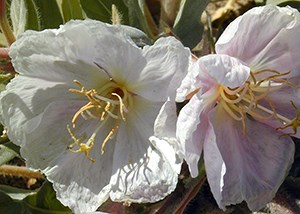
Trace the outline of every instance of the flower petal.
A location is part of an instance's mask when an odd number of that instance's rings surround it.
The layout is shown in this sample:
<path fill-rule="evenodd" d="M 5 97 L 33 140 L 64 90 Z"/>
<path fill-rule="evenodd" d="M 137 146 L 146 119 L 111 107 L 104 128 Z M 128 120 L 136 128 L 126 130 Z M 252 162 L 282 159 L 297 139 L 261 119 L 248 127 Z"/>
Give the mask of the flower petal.
<path fill-rule="evenodd" d="M 270 101 L 272 103 L 272 107 L 276 110 L 276 114 L 284 117 L 288 120 L 299 120 L 297 117 L 299 116 L 300 106 L 300 98 L 299 100 L 300 92 L 299 87 L 298 87 L 300 83 L 300 76 L 287 80 L 295 86 L 288 85 L 284 86 L 278 90 L 269 92 L 268 95 L 268 100 L 266 100 L 262 99 L 259 103 L 261 105 L 268 108 L 272 108 L 269 103 Z M 284 124 L 283 124 L 275 118 L 276 119 L 268 120 L 261 120 L 261 122 L 273 127 L 274 128 L 284 127 Z M 295 137 L 300 138 L 300 132 L 297 131 L 295 134 L 293 134 L 294 130 L 293 131 L 291 126 L 290 128 L 282 129 L 278 130 L 284 133 L 288 133 Z M 292 106 L 295 105 L 296 109 Z"/>
<path fill-rule="evenodd" d="M 300 33 L 300 15 L 297 10 L 289 7 L 282 8 L 270 5 L 254 8 L 245 13 L 243 16 L 239 17 L 229 25 L 220 37 L 216 44 L 216 52 L 219 54 L 226 54 L 238 58 L 249 65 L 252 70 L 273 69 L 282 72 L 292 71 L 291 76 L 297 75 L 300 65 L 299 59 L 300 55 L 298 48 L 300 45 L 299 37 Z"/>
<path fill-rule="evenodd" d="M 168 96 L 175 96 L 175 90 L 179 85 L 187 71 L 187 67 L 189 62 L 190 51 L 182 45 L 179 41 L 172 37 L 158 39 L 152 46 L 145 46 L 143 49 L 143 55 L 147 62 L 146 66 L 144 68 L 138 76 L 130 78 L 131 85 L 129 90 L 147 99 L 155 101 L 165 101 Z M 136 58 L 135 61 L 137 63 Z"/>
<path fill-rule="evenodd" d="M 27 166 L 34 169 L 41 169 L 49 181 L 53 182 L 54 189 L 57 193 L 57 197 L 63 204 L 68 206 L 76 213 L 94 211 L 108 198 L 110 188 L 109 184 L 112 168 L 111 164 L 114 150 L 114 143 L 106 145 L 104 154 L 100 155 L 101 147 L 101 141 L 102 143 L 106 135 L 100 134 L 95 137 L 95 144 L 89 155 L 97 161 L 93 163 L 82 153 L 71 152 L 67 147 L 73 142 L 70 135 L 67 130 L 67 123 L 71 120 L 72 116 L 77 109 L 76 103 L 69 101 L 52 102 L 42 114 L 24 124 L 24 129 L 26 133 L 21 151 L 21 155 L 25 158 Z M 94 121 L 87 123 L 83 123 L 83 119 L 77 122 L 77 129 L 74 129 L 74 135 L 78 138 L 83 135 L 90 136 L 95 129 L 98 121 Z M 108 133 L 111 127 L 106 125 L 98 132 L 103 133 Z M 36 126 L 35 128 L 31 129 L 32 126 Z M 78 148 L 74 147 L 74 150 Z"/>
<path fill-rule="evenodd" d="M 202 151 L 203 145 L 207 130 L 208 126 L 207 119 L 204 112 L 209 109 L 205 109 L 206 105 L 206 100 L 202 97 L 198 95 L 193 96 L 189 103 L 182 108 L 179 114 L 177 124 L 177 128 L 176 133 L 179 140 L 183 149 L 184 157 L 189 167 L 190 172 L 192 177 L 197 177 L 198 173 L 198 162 L 200 158 Z"/>
<path fill-rule="evenodd" d="M 110 182 L 112 189 L 110 196 L 113 201 L 138 202 L 155 202 L 162 199 L 175 189 L 177 182 L 177 173 L 172 168 L 168 162 L 161 153 L 152 146 L 148 138 L 153 135 L 153 125 L 155 117 L 161 105 L 149 105 L 146 100 L 139 100 L 140 107 L 134 112 L 130 112 L 132 116 L 127 119 L 126 125 L 124 124 L 119 128 L 113 163 L 113 175 Z"/>
<path fill-rule="evenodd" d="M 77 100 L 78 105 L 82 104 L 80 100 L 76 99 L 73 94 L 68 91 L 68 86 L 62 84 L 58 82 L 54 82 L 42 79 L 37 79 L 25 76 L 19 75 L 12 80 L 7 86 L 5 91 L 1 92 L 0 97 L 0 118 L 1 122 L 8 128 L 8 134 L 11 140 L 16 144 L 21 145 L 24 140 L 24 125 L 27 121 L 32 119 L 44 111 L 44 110 L 51 102 L 63 100 L 67 100 L 75 102 Z M 75 103 L 72 105 L 76 107 Z"/>
<path fill-rule="evenodd" d="M 169 100 L 164 103 L 155 121 L 154 126 L 154 136 L 151 136 L 150 139 L 151 142 L 154 147 L 161 152 L 168 161 L 172 167 L 174 171 L 175 171 L 179 174 L 181 169 L 182 159 L 182 150 L 176 138 L 176 129 L 177 115 L 176 106 L 175 102 Z"/>
<path fill-rule="evenodd" d="M 248 78 L 250 74 L 250 68 L 246 66 L 240 61 L 236 58 L 225 55 L 220 54 L 216 55 L 217 54 L 210 54 L 212 55 L 207 55 L 199 59 L 198 62 L 200 72 L 200 76 L 201 76 L 201 72 L 203 72 L 211 76 L 215 81 L 224 86 L 234 88 L 243 85 Z M 208 78 L 203 78 L 203 82 Z"/>
<path fill-rule="evenodd" d="M 227 114 L 223 108 L 217 107 L 209 113 L 209 120 L 214 129 L 214 135 L 206 140 L 204 145 L 205 161 L 206 168 L 213 167 L 207 173 L 208 178 L 212 192 L 220 192 L 222 196 L 216 195 L 217 202 L 222 209 L 227 205 L 238 203 L 245 200 L 251 210 L 259 210 L 274 197 L 293 161 L 294 151 L 294 142 L 288 137 L 280 137 L 280 134 L 273 129 L 259 122 L 246 118 L 246 135 L 243 135 L 243 128 L 240 122 L 234 120 Z M 215 140 L 217 147 L 210 143 Z M 218 158 L 212 158 L 219 153 Z M 213 163 L 217 160 L 218 164 Z M 215 173 L 217 173 L 217 180 Z"/>

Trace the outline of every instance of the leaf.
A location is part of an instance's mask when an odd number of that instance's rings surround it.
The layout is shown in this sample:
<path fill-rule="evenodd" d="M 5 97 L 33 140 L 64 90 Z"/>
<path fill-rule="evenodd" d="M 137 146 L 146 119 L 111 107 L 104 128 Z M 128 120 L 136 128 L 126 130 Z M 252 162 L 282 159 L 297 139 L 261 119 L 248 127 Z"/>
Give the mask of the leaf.
<path fill-rule="evenodd" d="M 61 4 L 64 21 L 65 22 L 66 22 L 72 19 L 83 19 L 82 9 L 81 8 L 79 0 L 62 0 L 62 4 Z"/>
<path fill-rule="evenodd" d="M 266 0 L 266 4 L 281 6 L 286 6 L 288 5 L 299 10 L 300 8 L 300 0 Z"/>
<path fill-rule="evenodd" d="M 153 20 L 150 19 L 152 19 L 149 11 L 146 4 L 145 5 L 145 0 L 128 0 L 124 1 L 126 2 L 128 9 L 129 22 L 130 26 L 136 27 L 137 28 L 145 32 L 149 37 L 154 39 L 158 32 L 156 28 L 153 24 Z"/>
<path fill-rule="evenodd" d="M 142 47 L 146 45 L 151 45 L 152 43 L 151 39 L 143 32 L 140 30 L 136 28 L 129 26 L 123 25 L 118 26 L 121 28 L 123 32 L 131 38 L 137 46 Z"/>
<path fill-rule="evenodd" d="M 42 0 L 33 0 L 37 8 L 39 16 L 40 26 L 41 30 L 46 29 L 53 28 L 57 28 L 60 26 L 59 25 L 63 24 L 63 20 L 57 4 L 56 0 L 46 0 L 48 1 Z"/>
<path fill-rule="evenodd" d="M 31 195 L 36 194 L 37 190 L 27 190 L 13 187 L 6 185 L 0 185 L 0 192 L 2 192 L 9 196 L 11 199 L 16 200 L 22 200 L 28 196 Z"/>
<path fill-rule="evenodd" d="M 208 3 L 208 0 L 182 0 L 179 11 L 175 20 L 174 27 L 173 25 L 174 31 L 174 32 L 180 39 L 183 44 L 188 47 L 192 49 L 194 47 L 199 43 L 202 38 L 203 31 L 204 29 L 203 25 L 200 20 L 202 13 L 206 7 Z"/>
<path fill-rule="evenodd" d="M 10 8 L 10 16 L 13 28 L 14 35 L 17 37 L 19 34 L 24 32 L 25 30 L 26 23 L 27 11 L 25 0 L 12 0 Z"/>
<path fill-rule="evenodd" d="M 128 9 L 122 0 L 80 0 L 81 5 L 86 14 L 89 18 L 99 20 L 103 22 L 110 23 L 111 23 L 112 11 L 111 13 L 112 5 L 113 4 L 115 5 L 122 16 L 122 24 L 128 24 Z"/>
<path fill-rule="evenodd" d="M 27 14 L 26 25 L 26 29 L 36 30 L 40 30 L 40 22 L 39 22 L 37 10 L 38 10 L 33 0 L 26 0 Z"/>
<path fill-rule="evenodd" d="M 10 214 L 23 213 L 21 203 L 15 201 L 11 198 L 5 193 L 0 191 L 0 213 Z"/>
<path fill-rule="evenodd" d="M 19 155 L 14 151 L 4 145 L 0 145 L 0 165 L 2 165 L 6 163 L 11 160 L 17 156 Z"/>
<path fill-rule="evenodd" d="M 70 209 L 62 205 L 56 198 L 56 194 L 52 187 L 51 183 L 47 181 L 45 181 L 43 185 L 38 192 L 34 195 L 30 195 L 25 198 L 24 201 L 26 205 L 32 212 L 37 213 L 71 213 Z"/>

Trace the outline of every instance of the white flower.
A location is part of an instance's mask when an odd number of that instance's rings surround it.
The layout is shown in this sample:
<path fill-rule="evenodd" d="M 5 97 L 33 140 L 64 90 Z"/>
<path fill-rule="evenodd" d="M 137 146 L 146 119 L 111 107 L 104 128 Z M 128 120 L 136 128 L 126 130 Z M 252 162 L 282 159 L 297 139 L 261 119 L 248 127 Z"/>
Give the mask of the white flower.
<path fill-rule="evenodd" d="M 109 196 L 113 201 L 136 202 L 154 202 L 160 200 L 174 190 L 177 182 L 177 173 L 162 154 L 152 146 L 148 138 L 153 135 L 153 125 L 157 114 L 170 93 L 178 86 L 178 81 L 186 73 L 186 65 L 180 61 L 187 61 L 190 53 L 180 42 L 171 37 L 158 39 L 153 46 L 146 46 L 142 49 L 137 47 L 119 26 L 113 26 L 90 20 L 72 21 L 56 30 L 46 30 L 41 32 L 27 31 L 12 45 L 10 52 L 13 65 L 19 75 L 11 81 L 6 90 L 0 94 L 1 111 L 1 120 L 8 130 L 8 135 L 13 142 L 21 146 L 21 153 L 29 167 L 41 170 L 53 184 L 59 200 L 76 212 L 94 212 Z"/>

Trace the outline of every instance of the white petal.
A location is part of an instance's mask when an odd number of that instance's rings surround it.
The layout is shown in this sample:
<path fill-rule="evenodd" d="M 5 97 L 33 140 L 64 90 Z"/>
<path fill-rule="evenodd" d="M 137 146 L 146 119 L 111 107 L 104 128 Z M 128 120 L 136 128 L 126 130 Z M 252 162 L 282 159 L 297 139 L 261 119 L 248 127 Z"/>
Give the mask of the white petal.
<path fill-rule="evenodd" d="M 299 75 L 299 70 L 300 64 L 299 60 L 300 54 L 298 48 L 300 44 L 299 38 L 300 32 L 300 15 L 298 11 L 289 7 L 282 8 L 269 5 L 262 7 L 257 7 L 250 10 L 230 24 L 223 33 L 216 44 L 216 52 L 219 54 L 226 54 L 240 59 L 249 65 L 252 70 L 273 69 L 283 72 L 292 71 L 291 76 Z"/>
<path fill-rule="evenodd" d="M 176 129 L 177 115 L 176 106 L 175 102 L 169 100 L 164 103 L 155 121 L 154 126 L 154 136 L 150 136 L 150 141 L 155 148 L 160 151 L 169 162 L 173 169 L 175 171 L 179 174 L 181 169 L 182 157 L 182 150 L 180 145 L 176 138 Z"/>
<path fill-rule="evenodd" d="M 200 71 L 198 72 L 203 72 L 208 74 L 217 81 L 221 85 L 233 88 L 243 85 L 248 78 L 250 74 L 250 68 L 246 66 L 239 60 L 235 58 L 226 55 L 222 55 L 220 54 L 218 55 L 209 55 L 202 57 L 198 60 L 198 63 Z"/>
<path fill-rule="evenodd" d="M 187 66 L 189 62 L 189 58 L 190 54 L 189 50 L 183 47 L 183 46 L 179 41 L 172 37 L 165 38 L 161 38 L 156 41 L 154 45 L 150 46 L 145 46 L 143 49 L 143 54 L 147 62 L 145 67 L 140 74 L 135 77 L 131 78 L 132 85 L 131 85 L 129 90 L 147 99 L 155 101 L 165 101 L 167 97 L 172 95 L 175 96 L 175 90 L 179 85 L 187 71 Z"/>
<path fill-rule="evenodd" d="M 15 143 L 19 145 L 23 144 L 24 138 L 24 125 L 27 121 L 32 119 L 42 113 L 47 106 L 52 102 L 62 100 L 75 101 L 74 95 L 68 91 L 68 87 L 60 83 L 49 81 L 42 79 L 38 79 L 27 77 L 21 75 L 14 78 L 7 86 L 5 91 L 1 92 L 0 97 L 0 119 L 3 124 L 8 127 L 8 134 L 11 140 Z"/>
<path fill-rule="evenodd" d="M 232 119 L 220 106 L 209 113 L 210 122 L 214 129 L 214 135 L 211 141 L 216 141 L 217 148 L 214 143 L 210 144 L 209 140 L 205 142 L 205 162 L 206 168 L 214 167 L 207 171 L 210 186 L 214 195 L 217 191 L 216 198 L 217 202 L 222 209 L 227 205 L 238 203 L 245 200 L 251 210 L 259 210 L 274 197 L 279 187 L 283 181 L 293 161 L 294 151 L 294 142 L 288 137 L 278 137 L 281 135 L 273 129 L 261 123 L 245 118 L 246 126 L 246 137 L 243 133 L 241 122 Z M 211 155 L 220 153 L 216 159 L 212 159 Z M 214 164 L 215 160 L 219 163 Z"/>
<path fill-rule="evenodd" d="M 153 135 L 153 125 L 155 117 L 153 117 L 158 111 L 160 106 L 151 105 L 145 101 L 147 103 L 142 104 L 143 100 L 139 100 L 139 103 L 143 109 L 139 111 L 131 112 L 135 114 L 126 120 L 126 124 L 121 125 L 118 132 L 113 164 L 113 172 L 114 174 L 111 179 L 112 191 L 109 195 L 113 201 L 137 202 L 155 202 L 162 199 L 169 194 L 175 189 L 177 182 L 177 172 L 173 170 L 169 163 L 159 151 L 152 147 L 148 138 Z"/>

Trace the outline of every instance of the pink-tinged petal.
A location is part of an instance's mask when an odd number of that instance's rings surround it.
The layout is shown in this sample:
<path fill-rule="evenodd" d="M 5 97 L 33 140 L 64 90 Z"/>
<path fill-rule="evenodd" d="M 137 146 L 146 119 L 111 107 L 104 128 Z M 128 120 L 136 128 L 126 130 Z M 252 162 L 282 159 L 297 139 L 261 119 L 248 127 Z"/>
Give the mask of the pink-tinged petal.
<path fill-rule="evenodd" d="M 184 78 L 183 79 L 180 86 L 177 88 L 176 92 L 176 102 L 183 102 L 188 98 L 186 98 L 188 94 L 193 92 L 194 91 L 199 87 L 199 83 L 196 81 L 196 77 L 198 76 L 200 71 L 198 63 L 195 61 L 190 60 L 190 63 L 188 68 L 188 72 Z"/>
<path fill-rule="evenodd" d="M 216 196 L 217 202 L 222 209 L 227 205 L 238 203 L 245 200 L 251 210 L 259 210 L 274 197 L 279 187 L 283 181 L 293 161 L 294 151 L 294 144 L 290 137 L 280 137 L 281 133 L 276 132 L 273 128 L 251 119 L 245 118 L 246 128 L 246 135 L 243 134 L 243 128 L 240 121 L 233 120 L 225 111 L 222 107 L 217 107 L 209 113 L 209 120 L 214 130 L 214 134 L 211 140 L 205 141 L 205 146 L 204 153 L 208 152 L 205 157 L 205 162 L 206 168 L 213 167 L 212 162 L 217 161 L 215 169 L 210 169 L 207 173 L 212 191 L 218 193 Z M 210 149 L 209 142 L 215 138 L 217 148 L 213 143 Z M 214 161 L 209 155 L 217 156 Z"/>
<path fill-rule="evenodd" d="M 271 109 L 270 102 L 272 103 L 272 107 L 276 110 L 276 114 L 277 114 L 284 117 L 289 120 L 293 120 L 297 117 L 300 112 L 300 91 L 298 87 L 300 84 L 300 77 L 294 77 L 294 78 L 287 80 L 295 86 L 286 85 L 279 89 L 280 90 L 273 91 L 268 93 L 268 101 L 263 99 L 258 103 L 261 105 L 270 109 Z M 271 120 L 262 120 L 260 121 L 271 126 L 274 128 L 284 127 L 284 123 L 283 125 L 278 119 L 274 118 Z M 294 135 L 294 130 L 292 130 L 292 126 L 288 128 L 278 130 L 284 133 L 289 133 L 293 136 L 299 138 L 300 138 L 300 136 L 299 127 L 298 130 Z M 293 107 L 292 103 L 295 105 L 296 109 Z"/>
<path fill-rule="evenodd" d="M 202 57 L 198 60 L 199 70 L 211 76 L 215 81 L 221 85 L 233 88 L 243 85 L 248 78 L 250 74 L 250 68 L 244 65 L 241 61 L 236 58 L 226 55 L 218 54 L 220 55 L 213 54 Z M 205 80 L 202 81 L 205 82 Z M 201 72 L 200 75 L 201 77 Z"/>
<path fill-rule="evenodd" d="M 179 85 L 184 76 L 187 72 L 187 68 L 189 61 L 190 51 L 182 45 L 179 41 L 172 37 L 158 39 L 152 46 L 145 46 L 143 49 L 143 56 L 145 61 L 146 59 L 146 64 L 144 68 L 140 73 L 136 72 L 132 72 L 136 75 L 130 78 L 130 82 L 128 90 L 145 98 L 150 100 L 164 102 L 167 98 L 169 96 L 175 97 L 175 90 Z M 136 64 L 140 64 L 140 62 L 133 58 L 130 61 Z"/>
<path fill-rule="evenodd" d="M 202 151 L 203 144 L 205 139 L 208 127 L 208 122 L 206 114 L 210 109 L 216 102 L 216 94 L 217 88 L 212 88 L 202 95 L 200 92 L 193 96 L 191 99 L 181 110 L 178 117 L 176 133 L 178 139 L 181 144 L 182 150 L 183 148 L 184 157 L 189 167 L 190 172 L 192 177 L 197 177 L 198 173 L 198 162 L 200 158 Z"/>
<path fill-rule="evenodd" d="M 262 7 L 257 7 L 250 10 L 240 17 L 239 17 L 228 26 L 219 39 L 216 44 L 216 52 L 219 54 L 226 54 L 238 58 L 249 65 L 252 70 L 271 69 L 277 70 L 283 72 L 291 71 L 291 76 L 299 75 L 300 60 L 299 62 L 300 53 L 298 49 L 300 45 L 299 37 L 300 33 L 300 15 L 297 10 L 289 7 L 282 8 L 270 5 Z"/>
<path fill-rule="evenodd" d="M 173 191 L 176 187 L 178 176 L 177 172 L 172 169 L 172 167 L 161 153 L 152 146 L 148 138 L 153 135 L 153 123 L 161 105 L 148 103 L 149 101 L 138 98 L 139 99 L 137 107 L 126 120 L 126 124 L 121 124 L 116 139 L 115 151 L 113 159 L 113 175 L 110 182 L 112 187 L 110 196 L 113 201 L 136 202 L 140 203 L 145 202 L 154 202 L 162 199 Z"/>

